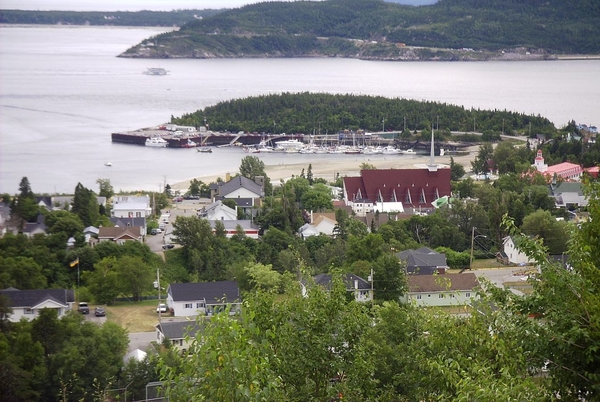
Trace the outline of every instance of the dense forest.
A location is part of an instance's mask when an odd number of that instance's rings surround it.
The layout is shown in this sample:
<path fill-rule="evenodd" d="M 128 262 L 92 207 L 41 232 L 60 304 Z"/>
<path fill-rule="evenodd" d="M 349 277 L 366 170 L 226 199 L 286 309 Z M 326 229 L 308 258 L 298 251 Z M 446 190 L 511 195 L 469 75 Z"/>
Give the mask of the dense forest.
<path fill-rule="evenodd" d="M 338 95 L 305 92 L 264 95 L 221 102 L 213 106 L 176 118 L 171 118 L 173 123 L 185 125 L 201 126 L 206 121 L 211 129 L 216 131 L 282 133 L 311 133 L 334 134 L 343 129 L 375 131 L 388 130 L 403 131 L 405 127 L 409 131 L 435 128 L 442 132 L 456 131 L 469 132 L 475 131 L 482 132 L 490 130 L 497 133 L 514 134 L 553 134 L 556 130 L 554 125 L 546 118 L 505 111 L 468 109 L 458 106 L 435 102 L 423 102 L 398 98 L 392 99 L 383 97 L 360 95 Z"/>
<path fill-rule="evenodd" d="M 82 25 L 138 26 L 163 26 L 167 27 L 176 26 L 181 26 L 195 19 L 210 17 L 217 14 L 223 10 L 174 10 L 169 12 L 153 11 L 126 12 L 124 11 L 103 12 L 47 11 L 2 10 L 0 10 L 0 24 L 41 24 Z"/>
<path fill-rule="evenodd" d="M 151 40 L 160 42 L 162 49 L 146 49 L 144 42 L 122 55 L 128 57 L 292 57 L 328 56 L 393 59 L 455 59 L 502 58 L 518 49 L 526 49 L 531 54 L 600 54 L 600 32 L 597 28 L 597 22 L 600 18 L 600 4 L 591 0 L 566 3 L 558 0 L 544 1 L 497 1 L 441 0 L 434 5 L 417 7 L 385 2 L 381 0 L 330 0 L 321 2 L 264 2 L 226 11 L 209 18 L 193 21 L 183 26 L 180 33 L 164 34 Z M 455 51 L 448 54 L 438 49 L 467 49 L 467 54 Z M 495 56 L 485 55 L 480 51 L 495 52 Z M 430 47 L 427 51 L 411 47 Z"/>

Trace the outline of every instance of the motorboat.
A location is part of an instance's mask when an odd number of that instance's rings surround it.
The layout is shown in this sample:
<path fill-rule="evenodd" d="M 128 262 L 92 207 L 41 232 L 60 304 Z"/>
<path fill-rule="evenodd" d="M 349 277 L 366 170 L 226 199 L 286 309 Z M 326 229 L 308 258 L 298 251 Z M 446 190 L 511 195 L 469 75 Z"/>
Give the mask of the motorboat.
<path fill-rule="evenodd" d="M 382 154 L 387 155 L 396 155 L 400 153 L 400 150 L 393 146 L 388 146 L 384 148 L 383 149 Z"/>
<path fill-rule="evenodd" d="M 163 76 L 168 74 L 168 71 L 162 68 L 147 68 L 147 70 L 143 72 L 143 74 L 148 75 L 159 76 Z"/>
<path fill-rule="evenodd" d="M 146 146 L 153 147 L 166 147 L 168 146 L 168 142 L 158 135 L 157 137 L 151 137 L 146 139 L 145 144 Z"/>
<path fill-rule="evenodd" d="M 411 148 L 411 149 L 401 151 L 402 154 L 407 155 L 414 155 L 418 154 L 414 151 L 415 150 Z"/>
<path fill-rule="evenodd" d="M 208 147 L 204 146 L 203 146 L 196 148 L 197 152 L 206 153 L 212 153 L 212 149 Z"/>
<path fill-rule="evenodd" d="M 104 165 L 108 167 L 111 167 L 112 165 L 112 163 L 110 162 L 106 162 Z"/>
<path fill-rule="evenodd" d="M 180 147 L 185 148 L 192 148 L 197 147 L 197 143 L 189 139 L 187 139 L 187 142 Z"/>

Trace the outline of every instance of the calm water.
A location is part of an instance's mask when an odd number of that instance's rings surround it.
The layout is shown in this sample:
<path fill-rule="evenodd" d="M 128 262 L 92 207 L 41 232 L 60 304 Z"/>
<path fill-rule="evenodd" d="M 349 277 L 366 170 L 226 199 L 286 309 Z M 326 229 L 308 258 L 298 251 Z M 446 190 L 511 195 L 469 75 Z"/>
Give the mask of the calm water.
<path fill-rule="evenodd" d="M 72 192 L 77 182 L 96 190 L 96 178 L 109 178 L 116 190 L 155 189 L 166 179 L 170 183 L 198 176 L 236 172 L 243 154 L 238 149 L 221 149 L 210 155 L 179 149 L 154 149 L 111 143 L 110 132 L 150 126 L 167 122 L 171 115 L 178 116 L 225 100 L 269 93 L 311 91 L 378 95 L 423 100 L 431 100 L 483 109 L 504 109 L 546 116 L 559 127 L 573 119 L 581 123 L 600 125 L 600 61 L 449 63 L 411 63 L 373 62 L 339 59 L 228 60 L 142 60 L 120 59 L 115 56 L 147 37 L 159 33 L 161 29 L 149 28 L 54 27 L 5 27 L 0 27 L 0 192 L 17 193 L 19 180 L 27 175 L 35 193 Z M 266 164 L 304 161 L 308 163 L 321 155 L 261 155 Z M 168 76 L 155 77 L 141 74 L 147 67 L 161 67 L 171 71 Z M 113 162 L 113 167 L 104 167 L 106 161 Z"/>

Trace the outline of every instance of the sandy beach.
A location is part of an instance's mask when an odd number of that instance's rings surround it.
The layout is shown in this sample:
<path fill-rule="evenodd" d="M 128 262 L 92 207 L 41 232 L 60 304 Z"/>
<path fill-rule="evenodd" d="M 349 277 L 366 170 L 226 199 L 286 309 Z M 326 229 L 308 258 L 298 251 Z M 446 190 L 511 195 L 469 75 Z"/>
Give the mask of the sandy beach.
<path fill-rule="evenodd" d="M 322 177 L 329 181 L 333 180 L 338 172 L 342 176 L 358 176 L 360 173 L 360 166 L 364 159 L 357 160 L 349 155 L 348 160 L 341 160 L 317 162 L 311 162 L 313 175 L 315 178 Z M 302 169 L 307 169 L 308 163 L 295 163 L 292 164 L 265 165 L 265 172 L 275 186 L 282 180 L 286 181 L 292 177 L 301 173 Z M 429 157 L 419 156 L 414 158 L 404 158 L 400 157 L 395 160 L 393 157 L 382 160 L 368 160 L 368 163 L 372 164 L 378 169 L 413 169 L 429 162 Z M 476 157 L 479 146 L 473 146 L 466 149 L 467 154 L 438 156 L 435 157 L 435 163 L 439 165 L 450 165 L 450 158 L 453 157 L 455 163 L 463 165 L 467 172 L 471 170 L 471 166 L 470 162 Z M 226 174 L 234 175 L 238 173 L 237 170 L 224 169 L 222 173 L 217 175 L 196 177 L 196 179 L 208 184 L 215 181 L 219 178 L 226 179 Z M 187 180 L 171 184 L 172 189 L 184 192 L 189 188 L 190 180 Z"/>

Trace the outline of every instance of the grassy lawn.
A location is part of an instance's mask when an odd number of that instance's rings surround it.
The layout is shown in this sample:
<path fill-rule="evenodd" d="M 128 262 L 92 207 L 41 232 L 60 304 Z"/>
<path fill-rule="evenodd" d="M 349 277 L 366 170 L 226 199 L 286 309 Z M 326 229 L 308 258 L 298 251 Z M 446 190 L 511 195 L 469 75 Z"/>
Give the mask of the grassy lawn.
<path fill-rule="evenodd" d="M 472 266 L 473 269 L 499 268 L 511 268 L 508 266 L 504 265 L 500 263 L 495 259 L 478 259 L 473 261 Z"/>
<path fill-rule="evenodd" d="M 158 315 L 155 310 L 159 300 L 145 300 L 141 302 L 116 302 L 114 305 L 106 307 L 107 315 L 107 320 L 115 323 L 126 329 L 130 332 L 145 332 L 154 331 L 154 327 L 158 322 Z"/>

